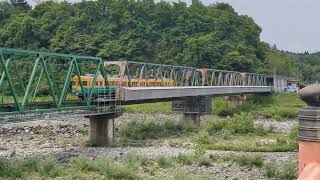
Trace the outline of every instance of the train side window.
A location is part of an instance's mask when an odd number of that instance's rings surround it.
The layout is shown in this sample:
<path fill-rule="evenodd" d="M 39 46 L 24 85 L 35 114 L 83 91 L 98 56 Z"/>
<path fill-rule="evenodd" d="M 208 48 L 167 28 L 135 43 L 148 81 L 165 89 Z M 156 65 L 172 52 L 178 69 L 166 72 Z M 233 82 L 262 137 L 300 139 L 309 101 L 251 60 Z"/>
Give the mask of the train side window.
<path fill-rule="evenodd" d="M 89 85 L 88 84 L 88 82 L 86 81 L 82 81 L 82 85 L 85 86 Z"/>

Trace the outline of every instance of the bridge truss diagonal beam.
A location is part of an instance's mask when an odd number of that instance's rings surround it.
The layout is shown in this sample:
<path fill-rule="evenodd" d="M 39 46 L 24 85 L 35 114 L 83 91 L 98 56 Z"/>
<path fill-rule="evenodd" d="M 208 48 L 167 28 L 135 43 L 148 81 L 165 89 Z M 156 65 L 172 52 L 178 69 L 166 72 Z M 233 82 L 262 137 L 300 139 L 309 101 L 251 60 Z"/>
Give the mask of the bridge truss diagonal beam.
<path fill-rule="evenodd" d="M 92 100 L 94 86 L 85 87 L 81 78 L 87 74 L 94 74 L 104 77 L 104 97 L 112 99 L 115 95 L 110 93 L 110 89 L 108 85 L 108 81 L 104 66 L 103 59 L 94 57 L 66 54 L 39 52 L 4 48 L 0 48 L 0 117 L 9 116 L 32 114 L 38 114 L 56 111 L 60 112 L 65 111 L 88 111 L 95 113 L 98 111 L 109 111 L 114 105 L 114 103 L 104 104 L 98 104 Z M 76 78 L 79 85 L 79 90 L 83 95 L 80 97 L 72 93 L 71 81 Z M 92 83 L 96 84 L 96 77 Z"/>

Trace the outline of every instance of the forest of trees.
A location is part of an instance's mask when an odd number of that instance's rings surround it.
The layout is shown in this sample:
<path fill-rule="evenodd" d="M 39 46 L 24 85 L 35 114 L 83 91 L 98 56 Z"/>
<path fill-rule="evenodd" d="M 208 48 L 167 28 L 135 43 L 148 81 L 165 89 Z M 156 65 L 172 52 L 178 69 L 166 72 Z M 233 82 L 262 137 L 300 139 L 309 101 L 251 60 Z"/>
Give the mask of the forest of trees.
<path fill-rule="evenodd" d="M 268 44 L 260 40 L 260 34 L 262 30 L 250 17 L 238 14 L 230 5 L 223 3 L 218 3 L 208 6 L 203 5 L 199 0 L 193 0 L 190 6 L 183 2 L 167 2 L 163 1 L 156 3 L 152 0 L 108 0 L 86 1 L 72 4 L 65 2 L 44 2 L 32 7 L 24 0 L 0 1 L 0 47 L 5 47 L 26 49 L 97 56 L 110 60 L 126 59 L 127 60 L 170 64 L 221 69 L 265 73 L 276 73 L 289 76 L 293 76 L 299 79 L 314 81 L 320 78 L 319 66 L 320 53 L 311 54 L 297 54 L 279 51 L 273 48 Z"/>

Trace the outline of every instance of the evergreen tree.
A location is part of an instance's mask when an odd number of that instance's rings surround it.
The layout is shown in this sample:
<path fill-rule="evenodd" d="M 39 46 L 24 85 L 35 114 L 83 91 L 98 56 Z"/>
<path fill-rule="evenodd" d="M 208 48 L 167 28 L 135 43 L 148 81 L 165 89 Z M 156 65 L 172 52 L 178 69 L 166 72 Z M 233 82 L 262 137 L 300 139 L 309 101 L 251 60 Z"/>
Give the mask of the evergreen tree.
<path fill-rule="evenodd" d="M 28 10 L 29 9 L 31 9 L 31 7 L 26 0 L 10 0 L 10 2 L 13 6 Z"/>

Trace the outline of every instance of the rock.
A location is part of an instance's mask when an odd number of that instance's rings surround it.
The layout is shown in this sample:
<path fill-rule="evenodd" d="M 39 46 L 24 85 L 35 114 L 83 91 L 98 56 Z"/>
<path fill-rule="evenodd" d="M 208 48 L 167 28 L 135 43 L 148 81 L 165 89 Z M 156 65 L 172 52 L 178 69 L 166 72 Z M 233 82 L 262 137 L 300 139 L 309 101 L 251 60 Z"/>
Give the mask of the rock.
<path fill-rule="evenodd" d="M 14 150 L 10 152 L 9 155 L 10 158 L 14 157 L 16 155 L 16 151 Z"/>

